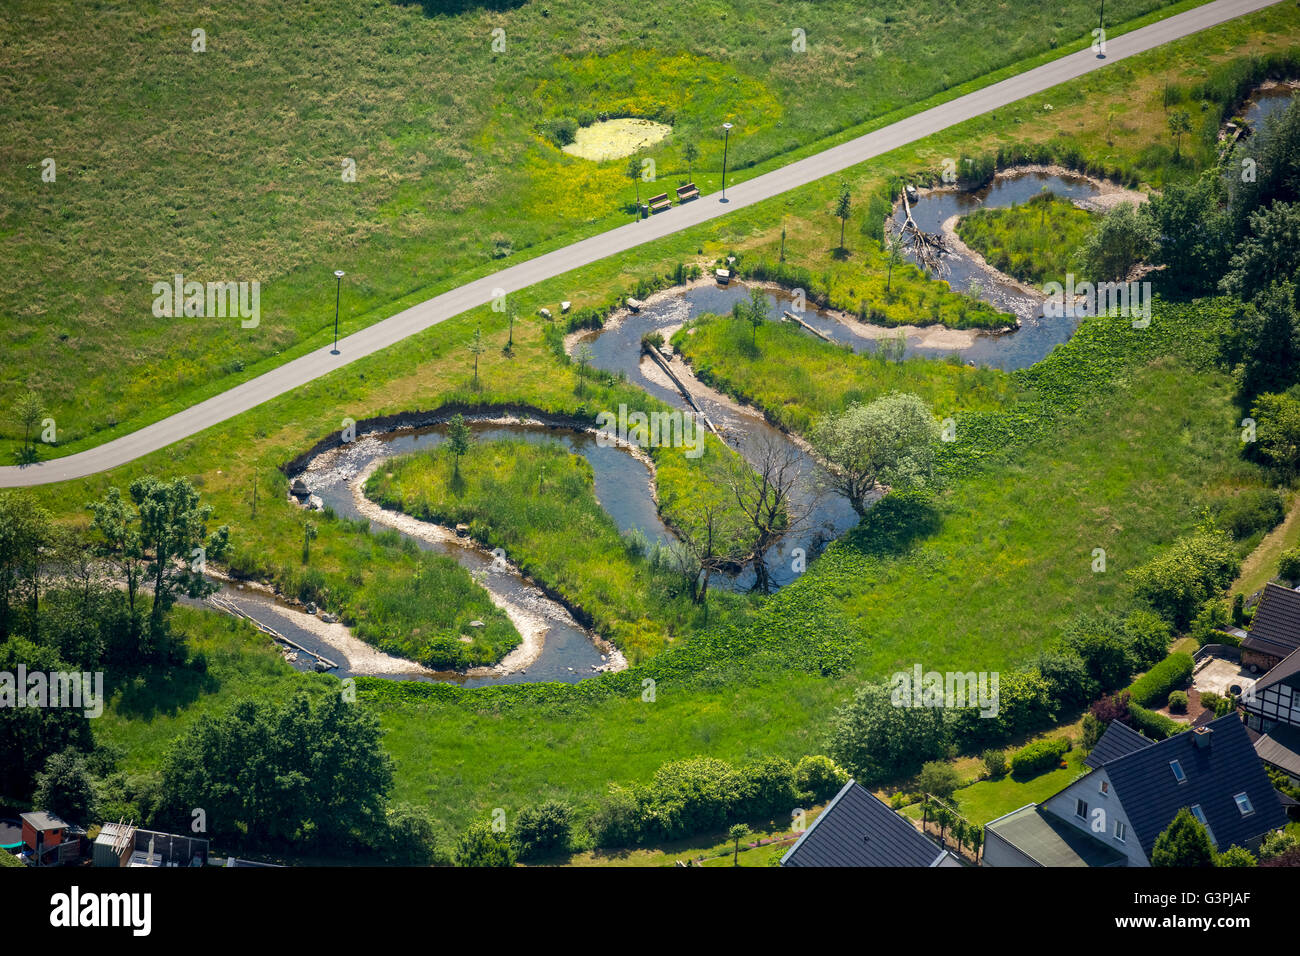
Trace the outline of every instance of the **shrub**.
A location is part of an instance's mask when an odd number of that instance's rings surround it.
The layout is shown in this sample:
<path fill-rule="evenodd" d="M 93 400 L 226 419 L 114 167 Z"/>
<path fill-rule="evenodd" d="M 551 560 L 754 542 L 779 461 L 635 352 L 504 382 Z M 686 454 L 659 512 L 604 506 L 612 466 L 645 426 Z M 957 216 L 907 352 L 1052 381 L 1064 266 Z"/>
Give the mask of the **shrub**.
<path fill-rule="evenodd" d="M 1198 823 L 1187 808 L 1182 808 L 1170 824 L 1156 839 L 1151 854 L 1151 866 L 1156 867 L 1208 867 L 1214 864 L 1214 851 L 1205 828 Z"/>
<path fill-rule="evenodd" d="M 1091 712 L 1084 714 L 1082 721 L 1082 738 L 1081 745 L 1085 751 L 1091 751 L 1104 733 L 1107 726 Z"/>
<path fill-rule="evenodd" d="M 1070 748 L 1070 742 L 1063 738 L 1051 738 L 1030 743 L 1013 754 L 1010 760 L 1010 768 L 1013 776 L 1020 777 L 1032 775 L 1057 766 Z"/>
<path fill-rule="evenodd" d="M 969 750 L 1001 742 L 1013 737 L 1027 734 L 1055 725 L 1058 712 L 1058 702 L 1054 697 L 1052 684 L 1037 671 L 1031 669 L 1002 673 L 998 682 L 996 715 L 975 707 L 963 708 L 952 713 L 951 737 Z"/>
<path fill-rule="evenodd" d="M 1282 553 L 1279 558 L 1278 577 L 1290 583 L 1300 582 L 1300 548 L 1292 548 Z"/>
<path fill-rule="evenodd" d="M 1150 604 L 1159 614 L 1179 628 L 1184 628 L 1205 601 L 1221 592 L 1236 578 L 1240 568 L 1240 561 L 1231 540 L 1220 532 L 1202 531 L 1178 540 L 1169 549 L 1146 564 L 1128 573 L 1136 596 Z"/>
<path fill-rule="evenodd" d="M 849 778 L 847 773 L 828 757 L 821 755 L 806 755 L 799 760 L 794 769 L 794 781 L 801 797 L 816 803 L 828 799 L 840 790 Z"/>
<path fill-rule="evenodd" d="M 1229 625 L 1230 613 L 1226 602 L 1218 599 L 1211 599 L 1203 605 L 1191 623 L 1191 634 L 1201 646 L 1211 643 L 1223 643 L 1228 636 L 1221 630 Z"/>
<path fill-rule="evenodd" d="M 1179 652 L 1171 655 L 1150 669 L 1147 673 L 1132 684 L 1129 689 L 1131 700 L 1141 706 L 1146 706 L 1163 700 L 1173 690 L 1181 686 L 1191 677 L 1194 667 L 1194 660 L 1190 654 Z"/>
<path fill-rule="evenodd" d="M 1168 700 L 1168 706 L 1171 713 L 1178 713 L 1182 714 L 1187 712 L 1189 701 L 1187 693 L 1182 690 L 1170 692 Z"/>
<path fill-rule="evenodd" d="M 458 842 L 454 857 L 455 865 L 461 867 L 512 867 L 516 861 L 516 854 L 514 848 L 504 833 L 495 832 L 488 822 L 480 821 L 470 825 L 462 834 Z"/>
<path fill-rule="evenodd" d="M 945 800 L 950 798 L 952 794 L 962 783 L 961 777 L 953 766 L 945 761 L 932 761 L 926 763 L 922 768 L 917 779 L 917 786 L 923 791 Z"/>
<path fill-rule="evenodd" d="M 889 685 L 871 684 L 859 689 L 852 701 L 840 707 L 831 718 L 827 747 L 828 754 L 861 782 L 867 783 L 885 780 L 918 770 L 924 762 L 946 756 L 949 743 L 949 730 L 943 708 L 908 708 L 893 706 Z"/>
<path fill-rule="evenodd" d="M 1285 830 L 1271 832 L 1265 836 L 1260 847 L 1259 856 L 1261 861 L 1273 859 L 1289 851 L 1300 848 L 1300 836 L 1293 832 Z"/>
<path fill-rule="evenodd" d="M 538 806 L 520 810 L 511 832 L 511 838 L 521 859 L 535 858 L 568 849 L 571 835 L 571 808 L 566 804 L 556 801 L 548 801 Z"/>
<path fill-rule="evenodd" d="M 995 778 L 1001 778 L 1006 774 L 1008 767 L 1007 757 L 1005 751 L 999 749 L 991 748 L 983 752 L 981 758 L 990 777 Z"/>
<path fill-rule="evenodd" d="M 634 791 L 618 786 L 612 786 L 609 793 L 597 806 L 588 823 L 595 845 L 602 847 L 621 847 L 630 846 L 638 842 L 643 826 L 643 816 L 641 803 Z"/>
<path fill-rule="evenodd" d="M 740 794 L 731 810 L 734 815 L 747 819 L 770 818 L 781 815 L 787 818 L 799 801 L 799 794 L 796 787 L 794 766 L 783 757 L 766 757 L 740 771 Z"/>
<path fill-rule="evenodd" d="M 577 121 L 567 116 L 546 121 L 541 126 L 542 135 L 551 141 L 557 148 L 561 148 L 573 142 L 579 125 Z"/>
<path fill-rule="evenodd" d="M 1157 614 L 1144 610 L 1137 610 L 1128 615 L 1124 623 L 1124 632 L 1129 641 L 1132 656 L 1138 667 L 1149 667 L 1162 659 L 1167 655 L 1169 648 L 1170 629 L 1168 623 Z"/>
<path fill-rule="evenodd" d="M 1257 865 L 1257 860 L 1248 850 L 1238 845 L 1233 845 L 1215 857 L 1213 866 L 1226 868 L 1233 867 L 1252 867 Z"/>
<path fill-rule="evenodd" d="M 1256 488 L 1244 490 L 1226 499 L 1219 508 L 1217 523 L 1237 540 L 1243 540 L 1257 533 L 1271 529 L 1285 518 L 1285 506 L 1281 495 L 1273 489 Z"/>
<path fill-rule="evenodd" d="M 1218 705 L 1222 699 L 1218 694 L 1208 691 L 1202 691 L 1199 698 L 1201 706 L 1210 711 L 1217 712 Z"/>
<path fill-rule="evenodd" d="M 430 814 L 425 809 L 405 804 L 397 804 L 386 809 L 386 817 L 388 828 L 386 843 L 383 848 L 384 860 L 400 865 L 447 865 L 451 862 L 449 853 L 440 848 L 435 825 Z"/>

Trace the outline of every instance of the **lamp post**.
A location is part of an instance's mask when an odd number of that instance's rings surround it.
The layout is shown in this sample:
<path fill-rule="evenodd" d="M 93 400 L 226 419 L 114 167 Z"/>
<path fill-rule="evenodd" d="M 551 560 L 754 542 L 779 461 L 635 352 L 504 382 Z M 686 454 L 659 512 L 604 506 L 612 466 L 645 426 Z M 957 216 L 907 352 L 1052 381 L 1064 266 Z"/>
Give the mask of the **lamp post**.
<path fill-rule="evenodd" d="M 727 158 L 727 153 L 729 142 L 729 134 L 734 125 L 729 122 L 724 122 L 723 127 L 725 132 L 724 147 L 724 157 L 722 171 L 722 193 L 721 202 L 727 202 L 725 193 Z"/>
<path fill-rule="evenodd" d="M 1098 37 L 1099 43 L 1098 54 L 1098 58 L 1104 58 L 1104 0 L 1101 0 L 1100 4 L 1099 21 L 1099 30 Z"/>
<path fill-rule="evenodd" d="M 338 341 L 339 306 L 341 294 L 341 280 L 345 274 L 342 270 L 337 270 L 333 273 L 336 279 L 336 310 L 334 328 L 334 346 L 330 353 L 336 355 L 340 354 L 337 347 Z"/>

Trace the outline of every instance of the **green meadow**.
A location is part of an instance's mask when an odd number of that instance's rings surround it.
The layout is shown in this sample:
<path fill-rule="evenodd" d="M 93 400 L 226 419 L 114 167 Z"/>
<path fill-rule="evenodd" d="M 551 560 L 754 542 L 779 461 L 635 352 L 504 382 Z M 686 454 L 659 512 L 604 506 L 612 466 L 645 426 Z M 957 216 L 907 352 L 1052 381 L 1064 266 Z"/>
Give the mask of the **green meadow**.
<path fill-rule="evenodd" d="M 9 358 L 0 374 L 0 409 L 29 387 L 41 392 L 64 451 L 95 444 L 199 400 L 325 342 L 333 327 L 333 269 L 345 270 L 344 333 L 392 314 L 409 295 L 422 299 L 498 267 L 626 221 L 634 192 L 622 159 L 598 164 L 564 155 L 548 133 L 555 123 L 634 114 L 671 124 L 672 138 L 648 151 L 663 189 L 694 178 L 705 193 L 720 185 L 723 121 L 734 122 L 728 158 L 735 179 L 778 165 L 832 137 L 1086 42 L 1095 17 L 1090 0 L 1027 8 L 1008 18 L 993 0 L 964 5 L 894 0 L 865 11 L 845 0 L 792 6 L 773 0 L 726 7 L 711 0 L 686 0 L 669 10 L 602 3 L 477 5 L 354 0 L 288 6 L 263 0 L 195 12 L 174 0 L 126 6 L 21 0 L 0 25 L 0 56 L 10 66 L 0 153 L 0 253 L 10 265 L 1 346 Z M 152 284 L 180 274 L 193 281 L 261 282 L 261 322 L 247 329 L 236 318 L 157 318 Z M 1108 15 L 1113 26 L 1173 9 L 1157 0 L 1114 0 Z M 15 423 L 0 418 L 0 452 L 14 449 Z M 687 142 L 700 150 L 692 169 L 684 157 Z M 52 159 L 54 182 L 42 179 Z"/>
<path fill-rule="evenodd" d="M 570 685 L 519 685 L 474 691 L 363 678 L 360 698 L 379 712 L 397 769 L 396 798 L 429 807 L 449 833 L 501 806 L 513 810 L 554 796 L 585 805 L 614 782 L 645 781 L 664 760 L 704 753 L 731 761 L 819 752 L 827 716 L 862 682 L 920 661 L 927 669 L 1011 669 L 1051 641 L 1070 614 L 1111 606 L 1124 592 L 1124 574 L 1194 527 L 1216 500 L 1263 480 L 1239 455 L 1231 379 L 1206 359 L 1229 305 L 1214 302 L 1191 306 L 1161 302 L 1147 331 L 1094 319 L 1040 365 L 1012 376 L 944 363 L 888 363 L 852 356 L 774 324 L 745 352 L 727 318 L 700 322 L 684 351 L 712 381 L 797 432 L 828 411 L 897 388 L 916 392 L 958 422 L 957 439 L 941 459 L 943 483 L 930 497 L 886 499 L 859 528 L 828 548 L 801 579 L 767 599 L 709 600 L 708 617 L 675 634 L 675 616 L 624 561 L 603 569 L 604 601 L 645 633 L 646 658 L 627 671 Z M 142 474 L 189 475 L 233 534 L 232 569 L 299 591 L 305 584 L 329 606 L 356 615 L 413 581 L 421 556 L 347 522 L 324 520 L 303 564 L 303 513 L 288 501 L 283 465 L 338 428 L 341 421 L 415 410 L 521 407 L 583 419 L 628 400 L 653 408 L 637 390 L 611 376 L 580 376 L 553 348 L 556 332 L 532 313 L 565 297 L 585 306 L 609 304 L 645 276 L 666 276 L 678 262 L 777 259 L 785 228 L 787 262 L 885 282 L 868 241 L 850 220 L 849 259 L 837 258 L 836 180 L 810 186 L 526 290 L 509 350 L 504 318 L 485 309 L 459 317 L 115 472 L 34 491 L 60 517 L 84 523 L 83 503 Z M 48 283 L 42 295 L 79 300 L 82 309 L 58 309 L 70 341 L 107 343 L 91 372 L 50 362 L 50 383 L 86 445 L 102 439 L 110 408 L 124 430 L 323 340 L 326 319 L 315 244 L 351 250 L 352 329 L 494 265 L 487 245 L 453 241 L 529 163 L 492 164 L 475 156 L 511 156 L 508 135 L 484 120 L 459 164 L 491 173 L 456 216 L 421 196 L 440 181 L 434 166 L 372 179 L 349 198 L 392 214 L 382 227 L 334 229 L 335 209 L 293 177 L 315 175 L 335 186 L 335 140 L 299 169 L 287 142 L 307 127 L 286 115 L 266 130 L 275 165 L 249 194 L 249 224 L 225 215 L 194 234 L 236 258 L 165 259 L 162 272 L 263 263 L 289 277 L 264 299 L 266 327 L 290 330 L 278 356 L 232 333 L 185 340 L 123 319 L 134 272 L 153 274 L 147 254 L 111 283 Z M 1300 14 L 1287 4 L 1149 53 L 855 168 L 844 178 L 865 198 L 894 176 L 936 169 L 944 156 L 1068 141 L 1089 160 L 1158 182 L 1194 174 L 1197 153 L 1185 143 L 1183 165 L 1172 164 L 1161 91 L 1228 59 L 1290 47 Z M 123 692 L 95 732 L 127 752 L 122 765 L 143 776 L 157 769 L 160 750 L 198 714 L 249 696 L 283 695 L 295 686 L 332 687 L 332 677 L 292 674 L 250 631 L 198 612 L 178 611 L 178 626 L 209 659 L 208 679 L 160 696 L 170 705 L 146 711 Z M 574 500 L 530 513 L 519 478 L 497 473 L 498 487 L 520 500 L 490 516 L 465 460 L 466 498 L 454 507 L 535 554 L 539 576 L 551 575 L 578 601 L 593 558 L 545 532 L 545 521 L 590 520 L 593 555 L 615 554 L 576 465 L 562 467 Z M 400 72 L 381 73 L 386 43 L 401 51 L 458 21 L 411 6 L 378 3 L 371 9 L 411 30 L 372 33 L 355 67 L 389 93 L 338 104 L 337 123 L 410 132 L 416 125 L 386 120 L 422 102 L 400 96 Z M 660 450 L 655 463 L 665 517 L 711 487 L 720 449 L 714 445 L 698 466 Z M 442 614 L 448 630 L 482 598 L 449 575 L 446 586 L 387 616 L 396 640 L 415 618 Z M 935 47 L 933 66 L 896 80 L 917 96 L 941 88 L 940 68 L 993 53 L 938 30 L 921 42 Z M 123 217 L 67 255 L 103 260 L 167 244 Z M 32 368 L 59 337 L 42 322 L 11 333 L 9 369 Z M 708 54 L 779 93 L 777 64 L 718 49 Z M 150 89 L 162 114 L 184 99 L 186 61 L 178 51 L 171 80 Z M 432 507 L 446 507 L 438 461 L 407 465 Z M 121 376 L 120 368 L 168 367 L 165 350 L 190 357 L 193 377 Z M 248 51 L 225 83 L 286 83 Z M 24 273 L 41 271 L 38 252 L 7 225 L 0 236 Z M 879 83 L 861 108 L 894 109 L 914 98 Z M 144 86 L 152 34 L 136 27 L 135 40 L 109 56 L 139 56 Z M 58 217 L 25 187 L 1 191 L 7 204 Z M 505 13 L 466 12 L 484 26 L 542 14 L 531 4 Z M 489 343 L 475 381 L 466 342 L 480 326 Z M 631 185 L 611 179 L 604 201 L 615 222 Z M 739 140 L 743 151 L 782 141 L 776 124 Z M 326 116 L 331 101 L 299 88 L 300 112 Z M 48 30 L 67 29 L 67 13 L 32 14 Z M 494 221 L 518 222 L 523 249 L 531 219 L 496 211 Z M 211 370 L 240 354 L 246 367 L 223 378 Z M 544 222 L 528 249 L 560 241 Z M 1090 570 L 1095 547 L 1110 556 L 1105 574 Z M 534 129 L 527 149 L 559 152 Z M 894 273 L 921 295 L 929 280 Z M 632 39 L 603 25 L 601 43 Z M 60 391 L 58 376 L 94 387 Z M 919 30 L 926 13 L 896 14 Z M 263 234 L 262 257 L 243 239 Z M 128 381 L 141 383 L 131 397 L 114 390 Z M 139 148 L 132 162 L 162 163 Z M 653 701 L 643 698 L 644 680 L 656 681 Z M 700 5 L 697 15 L 737 14 Z M 464 105 L 478 101 L 467 76 Z M 290 58 L 309 56 L 284 39 Z"/>
<path fill-rule="evenodd" d="M 1045 193 L 1025 203 L 1002 209 L 980 209 L 960 219 L 955 230 L 962 241 L 981 254 L 991 266 L 1024 282 L 1039 285 L 1052 281 L 1063 283 L 1067 273 L 1079 271 L 1078 253 L 1082 243 L 1095 224 L 1096 215 L 1050 193 Z"/>

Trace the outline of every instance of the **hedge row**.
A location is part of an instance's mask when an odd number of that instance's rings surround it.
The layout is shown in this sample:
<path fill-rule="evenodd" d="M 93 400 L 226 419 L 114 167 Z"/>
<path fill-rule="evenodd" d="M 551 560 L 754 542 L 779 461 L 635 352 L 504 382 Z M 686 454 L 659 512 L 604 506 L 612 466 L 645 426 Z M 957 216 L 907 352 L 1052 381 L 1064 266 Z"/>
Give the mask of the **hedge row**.
<path fill-rule="evenodd" d="M 1162 714 L 1147 709 L 1131 701 L 1128 706 L 1133 728 L 1154 740 L 1163 740 L 1187 729 L 1186 725 L 1180 723 Z"/>
<path fill-rule="evenodd" d="M 1057 766 L 1071 746 L 1070 740 L 1062 738 L 1053 738 L 1030 743 L 1013 754 L 1010 760 L 1010 766 L 1013 776 L 1029 776 Z"/>
<path fill-rule="evenodd" d="M 848 780 L 848 775 L 825 756 L 805 756 L 797 766 L 780 757 L 767 757 L 740 769 L 716 758 L 698 757 L 662 764 L 649 784 L 628 788 L 616 787 L 598 804 L 588 822 L 596 846 L 619 847 L 678 839 L 700 833 L 721 830 L 730 824 L 744 821 L 778 819 L 787 820 L 794 809 L 830 798 Z"/>
<path fill-rule="evenodd" d="M 1145 706 L 1163 701 L 1171 691 L 1179 688 L 1191 678 L 1194 667 L 1194 658 L 1189 654 L 1180 652 L 1171 654 L 1153 667 L 1143 676 L 1132 683 L 1129 689 L 1131 701 L 1141 706 Z"/>

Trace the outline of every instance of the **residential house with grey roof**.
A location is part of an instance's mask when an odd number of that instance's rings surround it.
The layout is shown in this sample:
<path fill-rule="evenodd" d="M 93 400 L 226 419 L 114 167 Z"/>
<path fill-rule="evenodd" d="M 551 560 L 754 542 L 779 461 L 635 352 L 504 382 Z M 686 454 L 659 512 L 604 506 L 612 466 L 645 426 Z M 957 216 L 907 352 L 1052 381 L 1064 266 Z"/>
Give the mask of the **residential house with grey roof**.
<path fill-rule="evenodd" d="M 1039 805 L 1030 804 L 985 825 L 984 865 L 992 866 L 1148 866 L 1155 841 L 1182 808 L 1190 809 L 1220 851 L 1234 844 L 1254 848 L 1268 832 L 1286 825 L 1287 816 L 1240 719 L 1234 713 L 1157 743 L 1114 721 L 1085 762 L 1091 770 Z"/>
<path fill-rule="evenodd" d="M 1300 783 L 1300 650 L 1292 653 L 1270 670 L 1242 695 L 1240 703 L 1246 715 L 1246 725 L 1252 732 L 1256 752 L 1265 763 L 1286 773 L 1293 784 Z"/>
<path fill-rule="evenodd" d="M 952 852 L 935 844 L 911 823 L 851 779 L 839 792 L 781 860 L 781 866 L 802 867 L 958 867 L 963 865 Z"/>
<path fill-rule="evenodd" d="M 1242 664 L 1254 671 L 1268 672 L 1300 647 L 1300 592 L 1270 582 L 1265 588 L 1255 611 L 1248 634 L 1241 642 Z"/>

